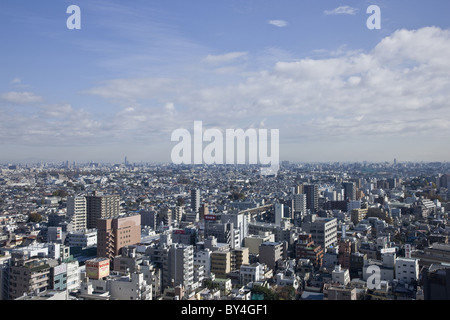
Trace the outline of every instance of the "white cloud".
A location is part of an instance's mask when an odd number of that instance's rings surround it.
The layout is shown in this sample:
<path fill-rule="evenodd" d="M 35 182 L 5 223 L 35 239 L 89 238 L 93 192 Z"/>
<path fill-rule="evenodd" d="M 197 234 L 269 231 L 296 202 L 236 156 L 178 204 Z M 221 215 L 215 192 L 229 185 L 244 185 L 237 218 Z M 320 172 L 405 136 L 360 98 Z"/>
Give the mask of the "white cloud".
<path fill-rule="evenodd" d="M 432 27 L 416 30 L 400 30 L 385 38 L 369 52 L 353 51 L 325 58 L 312 58 L 280 60 L 270 68 L 249 74 L 239 81 L 219 81 L 213 85 L 206 81 L 191 81 L 196 78 L 136 78 L 111 80 L 85 93 L 103 98 L 115 106 L 106 116 L 97 118 L 92 113 L 75 109 L 68 105 L 53 105 L 40 108 L 40 120 L 31 115 L 9 114 L 0 110 L 0 136 L 4 139 L 30 140 L 35 143 L 50 138 L 73 143 L 82 137 L 93 137 L 90 141 L 138 141 L 147 142 L 155 139 L 170 146 L 170 132 L 177 128 L 190 128 L 194 120 L 202 120 L 205 126 L 213 125 L 223 129 L 255 125 L 280 129 L 280 142 L 313 143 L 323 146 L 344 141 L 367 143 L 371 141 L 379 145 L 391 143 L 403 139 L 410 141 L 429 138 L 430 143 L 436 141 L 440 144 L 439 151 L 450 132 L 450 63 L 444 58 L 450 56 L 450 31 Z M 210 60 L 218 62 L 233 61 L 248 54 L 235 52 L 217 56 L 210 56 Z M 2 94 L 2 99 L 29 101 L 39 100 L 37 95 L 10 94 Z M 7 131 L 14 124 L 15 131 Z"/>
<path fill-rule="evenodd" d="M 19 84 L 23 81 L 19 78 L 18 77 L 14 78 L 12 81 L 11 79 L 11 84 Z"/>
<path fill-rule="evenodd" d="M 222 63 L 227 62 L 243 57 L 247 56 L 248 52 L 232 52 L 228 53 L 220 55 L 209 55 L 204 59 L 206 62 L 215 63 Z"/>
<path fill-rule="evenodd" d="M 341 15 L 339 14 L 355 15 L 357 10 L 358 9 L 348 6 L 340 6 L 332 10 L 326 10 L 323 12 L 327 15 Z"/>
<path fill-rule="evenodd" d="M 283 20 L 269 20 L 268 23 L 275 26 L 280 27 L 286 27 L 288 25 L 287 21 Z"/>
<path fill-rule="evenodd" d="M 42 97 L 30 92 L 8 92 L 0 95 L 0 100 L 1 100 L 15 104 L 25 104 L 44 101 Z"/>

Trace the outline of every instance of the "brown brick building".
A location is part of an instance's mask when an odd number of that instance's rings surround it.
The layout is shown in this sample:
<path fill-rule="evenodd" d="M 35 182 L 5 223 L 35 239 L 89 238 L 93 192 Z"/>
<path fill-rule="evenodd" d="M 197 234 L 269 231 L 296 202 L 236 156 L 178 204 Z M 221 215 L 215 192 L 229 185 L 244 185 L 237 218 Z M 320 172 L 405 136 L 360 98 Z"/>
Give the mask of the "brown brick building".
<path fill-rule="evenodd" d="M 97 257 L 101 257 L 108 258 L 112 262 L 115 257 L 121 254 L 121 249 L 126 246 L 136 244 L 141 241 L 141 218 L 139 214 L 126 216 L 119 216 L 110 218 L 98 219 L 97 238 Z"/>
<path fill-rule="evenodd" d="M 295 248 L 296 248 L 296 259 L 309 259 L 314 265 L 318 267 L 322 266 L 324 251 L 323 253 L 323 248 L 319 245 L 315 245 L 311 234 L 299 234 L 297 241 Z"/>

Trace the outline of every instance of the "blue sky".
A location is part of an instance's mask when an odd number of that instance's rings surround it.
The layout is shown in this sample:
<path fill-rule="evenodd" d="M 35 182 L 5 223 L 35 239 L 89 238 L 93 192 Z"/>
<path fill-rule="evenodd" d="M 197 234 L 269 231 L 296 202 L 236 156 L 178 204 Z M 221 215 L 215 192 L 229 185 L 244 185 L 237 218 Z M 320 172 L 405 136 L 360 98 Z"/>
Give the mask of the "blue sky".
<path fill-rule="evenodd" d="M 280 130 L 280 159 L 295 161 L 390 161 L 396 158 L 400 161 L 448 161 L 450 152 L 446 146 L 450 131 L 450 61 L 449 1 L 444 0 L 422 1 L 315 1 L 311 0 L 167 1 L 55 1 L 4 0 L 0 5 L 0 39 L 2 46 L 0 57 L 0 162 L 31 161 L 122 161 L 126 155 L 130 161 L 170 161 L 170 152 L 174 144 L 170 139 L 171 132 L 178 128 L 192 129 L 194 120 L 201 120 L 206 128 L 263 128 Z M 68 30 L 66 25 L 68 5 L 78 5 L 81 10 L 81 30 Z M 381 30 L 368 30 L 366 8 L 376 4 L 381 10 Z"/>

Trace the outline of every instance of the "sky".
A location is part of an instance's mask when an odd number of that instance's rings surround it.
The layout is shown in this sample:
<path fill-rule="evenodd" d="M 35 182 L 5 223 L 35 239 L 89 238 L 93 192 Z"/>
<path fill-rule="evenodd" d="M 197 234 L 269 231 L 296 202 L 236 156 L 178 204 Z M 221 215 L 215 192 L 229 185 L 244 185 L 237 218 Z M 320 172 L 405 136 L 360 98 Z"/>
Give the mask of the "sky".
<path fill-rule="evenodd" d="M 450 2 L 446 0 L 420 1 L 416 0 L 352 1 L 320 0 L 172 0 L 160 1 L 138 0 L 120 1 L 2 0 L 0 7 L 0 162 L 71 161 L 123 162 L 126 156 L 130 162 L 171 162 L 171 151 L 177 143 L 170 139 L 175 129 L 184 128 L 193 133 L 194 121 L 202 121 L 203 129 L 279 129 L 279 159 L 295 162 L 381 161 L 450 161 L 450 128 Z M 366 10 L 372 5 L 379 6 L 380 29 L 369 29 L 367 23 L 373 13 Z M 66 12 L 71 4 L 80 7 L 80 29 L 67 28 L 74 12 Z"/>

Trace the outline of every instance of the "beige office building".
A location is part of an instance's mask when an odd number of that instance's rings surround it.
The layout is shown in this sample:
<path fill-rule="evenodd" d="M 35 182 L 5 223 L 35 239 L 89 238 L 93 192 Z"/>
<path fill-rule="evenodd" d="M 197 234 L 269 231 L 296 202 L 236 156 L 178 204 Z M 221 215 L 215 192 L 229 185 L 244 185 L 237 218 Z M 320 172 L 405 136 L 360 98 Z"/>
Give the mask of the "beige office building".
<path fill-rule="evenodd" d="M 124 216 L 119 216 L 111 218 L 106 218 L 98 220 L 97 239 L 97 257 L 102 257 L 110 259 L 111 261 L 120 254 L 123 247 L 139 243 L 141 240 L 141 218 L 139 214 L 134 215 Z"/>

